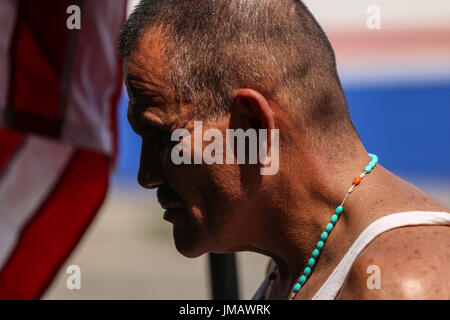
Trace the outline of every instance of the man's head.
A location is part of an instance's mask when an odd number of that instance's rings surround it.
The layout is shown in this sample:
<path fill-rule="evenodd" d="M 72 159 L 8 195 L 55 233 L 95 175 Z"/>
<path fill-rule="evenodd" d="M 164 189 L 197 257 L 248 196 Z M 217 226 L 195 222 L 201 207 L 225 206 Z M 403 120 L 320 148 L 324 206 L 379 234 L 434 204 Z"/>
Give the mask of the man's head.
<path fill-rule="evenodd" d="M 325 34 L 301 1 L 288 0 L 142 0 L 128 20 L 121 34 L 120 52 L 125 61 L 126 82 L 130 100 L 129 119 L 133 127 L 142 137 L 141 161 L 138 179 L 141 185 L 150 188 L 159 187 L 158 195 L 163 205 L 169 208 L 166 218 L 173 222 L 176 247 L 186 256 L 195 256 L 209 251 L 226 252 L 253 245 L 251 239 L 264 235 L 264 224 L 270 223 L 270 213 L 284 202 L 284 195 L 277 192 L 289 177 L 289 154 L 293 152 L 299 139 L 303 139 L 319 151 L 329 148 L 337 137 L 356 137 L 337 73 L 334 54 Z M 170 158 L 171 150 L 176 142 L 170 141 L 170 133 L 177 128 L 184 128 L 193 133 L 195 120 L 203 120 L 203 130 L 214 128 L 225 134 L 226 129 L 280 129 L 280 172 L 273 176 L 260 176 L 258 165 L 205 165 L 174 165 Z"/>

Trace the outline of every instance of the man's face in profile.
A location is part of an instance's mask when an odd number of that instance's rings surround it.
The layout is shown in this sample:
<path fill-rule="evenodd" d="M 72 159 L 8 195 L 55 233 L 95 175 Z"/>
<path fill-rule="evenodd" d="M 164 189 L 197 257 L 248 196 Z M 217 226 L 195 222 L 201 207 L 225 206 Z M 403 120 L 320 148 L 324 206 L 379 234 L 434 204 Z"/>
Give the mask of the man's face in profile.
<path fill-rule="evenodd" d="M 248 225 L 255 222 L 250 213 L 256 211 L 252 208 L 258 196 L 252 186 L 255 178 L 261 179 L 258 166 L 230 164 L 185 164 L 175 165 L 171 159 L 171 150 L 177 142 L 171 140 L 171 134 L 175 129 L 182 128 L 186 129 L 193 135 L 194 121 L 203 120 L 196 117 L 193 105 L 188 102 L 177 102 L 164 80 L 166 73 L 164 59 L 160 49 L 164 44 L 163 40 L 149 31 L 142 38 L 129 57 L 125 59 L 125 80 L 129 97 L 128 119 L 133 128 L 142 138 L 141 156 L 138 180 L 144 188 L 158 188 L 158 200 L 165 210 L 164 219 L 172 223 L 176 248 L 184 255 L 194 257 L 207 252 L 227 252 L 243 243 L 248 235 Z M 219 129 L 225 138 L 225 130 L 230 127 L 246 129 L 246 123 L 240 123 L 239 117 L 232 117 L 228 114 L 217 120 L 202 121 L 203 132 L 209 128 Z M 190 153 L 193 159 L 194 150 Z M 203 147 L 208 144 L 203 141 Z"/>

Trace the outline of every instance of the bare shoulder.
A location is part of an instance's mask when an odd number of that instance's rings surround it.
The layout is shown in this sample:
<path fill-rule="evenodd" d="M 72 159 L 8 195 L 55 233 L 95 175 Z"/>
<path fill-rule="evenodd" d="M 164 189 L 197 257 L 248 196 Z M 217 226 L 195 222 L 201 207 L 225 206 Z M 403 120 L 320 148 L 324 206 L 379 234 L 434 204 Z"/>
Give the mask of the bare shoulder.
<path fill-rule="evenodd" d="M 412 226 L 399 228 L 383 233 L 371 242 L 362 252 L 355 261 L 338 296 L 338 299 L 450 299 L 450 278 L 449 274 L 450 266 L 450 226 Z"/>

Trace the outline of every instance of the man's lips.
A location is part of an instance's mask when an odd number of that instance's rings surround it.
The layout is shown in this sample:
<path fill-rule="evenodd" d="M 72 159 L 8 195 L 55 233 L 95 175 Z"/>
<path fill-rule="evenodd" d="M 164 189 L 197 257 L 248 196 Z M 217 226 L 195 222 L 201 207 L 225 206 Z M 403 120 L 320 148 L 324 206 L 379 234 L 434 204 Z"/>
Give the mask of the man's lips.
<path fill-rule="evenodd" d="M 160 186 L 157 191 L 157 195 L 158 201 L 163 209 L 184 209 L 185 207 L 184 203 L 183 202 L 176 192 L 172 190 L 169 186 L 166 185 Z"/>
<path fill-rule="evenodd" d="M 172 208 L 164 210 L 163 219 L 167 221 L 172 222 L 180 221 L 180 219 L 183 219 L 185 211 L 184 210 L 186 209 L 182 208 Z"/>

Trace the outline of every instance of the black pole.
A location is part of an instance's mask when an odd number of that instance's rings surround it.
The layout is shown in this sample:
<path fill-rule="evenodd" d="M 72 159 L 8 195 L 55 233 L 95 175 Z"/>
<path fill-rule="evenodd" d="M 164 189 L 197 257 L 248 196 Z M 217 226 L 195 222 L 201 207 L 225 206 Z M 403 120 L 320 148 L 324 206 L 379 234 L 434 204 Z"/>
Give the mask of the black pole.
<path fill-rule="evenodd" d="M 239 296 L 235 254 L 221 254 L 209 253 L 210 271 L 210 275 L 212 298 L 214 300 L 238 300 Z"/>

